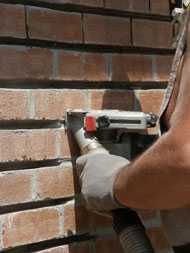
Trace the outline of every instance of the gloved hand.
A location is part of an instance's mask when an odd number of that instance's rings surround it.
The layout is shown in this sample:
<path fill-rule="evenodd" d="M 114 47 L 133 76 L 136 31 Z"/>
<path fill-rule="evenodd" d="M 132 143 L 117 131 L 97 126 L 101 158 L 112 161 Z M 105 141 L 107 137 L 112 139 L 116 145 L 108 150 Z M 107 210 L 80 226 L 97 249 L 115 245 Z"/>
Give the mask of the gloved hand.
<path fill-rule="evenodd" d="M 81 187 L 81 191 L 84 197 L 86 204 L 87 209 L 94 211 L 108 211 L 119 208 L 124 207 L 125 206 L 120 205 L 114 197 L 113 190 L 114 182 L 116 177 L 120 170 L 129 164 L 129 161 L 123 157 L 112 155 L 108 153 L 94 153 L 90 154 L 84 155 L 77 159 L 76 163 L 77 167 L 77 171 L 80 179 Z"/>

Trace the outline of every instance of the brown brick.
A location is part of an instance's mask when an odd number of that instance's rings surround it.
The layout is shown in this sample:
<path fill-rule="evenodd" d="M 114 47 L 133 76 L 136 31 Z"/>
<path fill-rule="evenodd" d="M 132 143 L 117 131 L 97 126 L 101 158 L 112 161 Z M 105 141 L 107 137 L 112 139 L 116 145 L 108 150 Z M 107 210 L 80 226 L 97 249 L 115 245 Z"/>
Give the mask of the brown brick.
<path fill-rule="evenodd" d="M 69 90 L 64 90 L 63 92 L 64 98 L 63 100 L 64 110 L 73 109 L 81 109 L 85 107 L 85 101 L 84 94 L 82 90 L 71 90 L 67 89 Z"/>
<path fill-rule="evenodd" d="M 81 15 L 79 14 L 67 13 L 60 11 L 52 10 L 43 8 L 31 7 L 27 7 L 28 15 L 28 21 L 29 37 L 33 39 L 49 40 L 61 42 L 81 42 L 82 40 L 82 32 Z"/>
<path fill-rule="evenodd" d="M 98 7 L 103 7 L 104 3 L 103 5 L 103 0 L 61 0 L 64 1 L 66 3 L 78 4 L 83 5 Z"/>
<path fill-rule="evenodd" d="M 130 8 L 132 11 L 143 12 L 149 12 L 149 0 L 143 0 L 139 1 L 135 0 L 129 0 L 130 4 Z"/>
<path fill-rule="evenodd" d="M 4 248 L 12 247 L 16 246 L 30 243 L 39 242 L 43 240 L 46 240 L 58 237 L 60 235 L 59 222 L 59 213 L 57 209 L 53 207 L 49 208 L 45 208 L 14 213 L 9 214 L 4 216 L 3 225 L 3 239 L 2 237 Z"/>
<path fill-rule="evenodd" d="M 0 46 L 0 66 L 1 64 L 0 73 L 0 80 L 14 80 L 21 81 L 26 80 L 32 81 L 41 80 L 46 81 L 52 78 L 52 54 L 51 50 L 47 49 L 35 48 L 31 48 L 19 46 L 18 47 L 14 46 Z"/>
<path fill-rule="evenodd" d="M 140 91 L 139 94 L 139 99 L 141 110 L 144 112 L 153 112 L 157 114 L 158 114 L 163 99 L 164 93 L 164 91 L 152 90 L 146 91 Z"/>
<path fill-rule="evenodd" d="M 64 119 L 66 110 L 71 109 L 83 109 L 85 106 L 85 98 L 82 90 L 35 90 L 32 92 L 35 103 L 35 110 L 34 114 L 35 114 L 34 118 L 39 120 L 40 119 L 55 120 L 57 119 L 62 120 Z"/>
<path fill-rule="evenodd" d="M 68 130 L 67 131 L 63 129 L 59 131 L 58 140 L 61 144 L 60 145 L 60 156 L 63 158 L 70 158 L 72 156 L 80 155 L 80 152 L 77 144 L 75 138 L 74 138 L 72 133 Z"/>
<path fill-rule="evenodd" d="M 83 69 L 84 65 L 83 60 L 83 54 L 78 52 L 72 52 L 60 51 L 59 54 L 59 64 L 58 75 L 58 79 L 67 80 L 84 80 L 84 74 Z"/>
<path fill-rule="evenodd" d="M 67 132 L 64 128 L 61 132 L 59 132 L 58 138 L 59 138 L 58 142 L 61 143 L 61 157 L 70 158 L 71 156 L 71 148 L 77 146 L 77 144 L 71 132 L 72 140 L 73 141 L 71 141 Z"/>
<path fill-rule="evenodd" d="M 90 250 L 90 244 L 83 242 L 85 243 L 80 242 L 82 243 L 74 243 L 67 245 L 57 247 L 41 251 L 37 251 L 36 253 L 72 253 L 70 252 L 75 253 L 88 253 L 92 252 Z"/>
<path fill-rule="evenodd" d="M 108 79 L 108 75 L 106 67 L 106 60 L 104 55 L 92 53 L 88 53 L 83 57 L 85 57 L 84 62 L 84 78 L 85 80 L 100 81 L 107 81 Z"/>
<path fill-rule="evenodd" d="M 96 240 L 95 243 L 96 252 L 110 253 L 119 252 L 117 253 L 121 253 L 124 251 L 121 248 L 119 241 L 115 236 L 110 236 L 108 237 L 103 237 Z"/>
<path fill-rule="evenodd" d="M 97 53 L 87 53 L 71 52 L 61 51 L 59 54 L 59 64 L 58 79 L 65 80 L 71 80 L 82 81 L 80 80 L 89 81 L 104 81 L 108 80 L 108 75 L 106 65 L 106 61 L 105 56 Z"/>
<path fill-rule="evenodd" d="M 89 210 L 89 222 L 91 229 L 91 230 L 96 231 L 101 231 L 101 230 L 106 228 L 107 229 L 112 229 L 113 225 L 113 221 L 111 215 L 110 217 L 108 216 L 104 216 L 94 212 L 90 212 Z"/>
<path fill-rule="evenodd" d="M 99 7 L 103 7 L 104 5 L 104 0 L 76 0 L 78 1 L 74 0 L 70 0 L 70 2 L 74 3 L 77 2 L 78 4 L 90 6 Z"/>
<path fill-rule="evenodd" d="M 19 119 L 17 120 L 30 119 L 34 119 L 39 120 L 46 119 L 48 120 L 63 119 L 65 115 L 66 110 L 71 109 L 83 109 L 85 106 L 85 97 L 82 90 L 54 90 L 56 89 L 50 90 L 31 90 L 31 97 L 34 104 L 32 105 L 29 99 L 28 90 L 12 90 L 0 89 L 0 119 L 5 120 L 12 120 Z M 29 107 L 33 106 L 34 110 L 31 116 L 29 112 Z"/>
<path fill-rule="evenodd" d="M 72 166 L 63 165 L 62 166 L 40 169 L 36 174 L 36 186 L 37 194 L 40 199 L 52 199 L 69 197 L 73 196 L 75 191 L 74 188 L 74 184 L 73 171 L 71 167 Z"/>
<path fill-rule="evenodd" d="M 32 176 L 30 172 L 21 171 L 17 172 L 13 171 L 8 171 L 10 172 L 1 172 L 0 175 L 0 204 L 1 206 L 8 205 L 30 201 L 32 198 L 32 193 L 31 189 L 32 183 Z"/>
<path fill-rule="evenodd" d="M 76 234 L 80 234 L 88 231 L 90 227 L 89 220 L 89 215 L 85 208 L 81 206 L 76 205 L 72 203 L 65 205 L 64 210 L 64 220 L 63 225 L 64 223 L 64 234 L 67 235 Z"/>
<path fill-rule="evenodd" d="M 39 0 L 42 2 L 54 3 L 59 4 L 69 4 L 84 5 L 96 7 L 103 7 L 103 0 Z"/>
<path fill-rule="evenodd" d="M 74 170 L 71 163 L 65 163 L 58 166 L 53 167 L 49 167 L 37 168 L 31 170 L 9 171 L 0 173 L 0 184 L 1 182 L 0 191 L 0 205 L 3 206 L 7 205 L 18 204 L 35 201 L 39 201 L 48 199 L 52 199 L 65 198 L 72 197 L 75 193 L 79 193 L 80 188 L 78 183 L 78 179 Z M 32 188 L 34 184 L 36 188 Z"/>
<path fill-rule="evenodd" d="M 25 23 L 25 19 L 24 6 L 20 5 L 17 5 L 5 4 L 0 3 L 0 36 L 3 37 L 26 38 Z"/>
<path fill-rule="evenodd" d="M 0 133 L 0 144 L 1 142 L 0 151 L 0 162 L 17 161 L 24 161 L 31 160 L 36 161 L 49 159 L 53 159 L 57 158 L 56 151 L 56 137 L 55 139 L 56 133 L 52 130 L 46 130 L 14 130 L 10 131 L 2 130 Z"/>
<path fill-rule="evenodd" d="M 65 253 L 72 253 L 70 252 L 75 253 L 88 253 L 92 252 L 90 245 L 86 243 L 80 243 L 82 244 L 76 243 L 78 244 L 70 244 L 69 247 L 69 251 Z"/>
<path fill-rule="evenodd" d="M 112 58 L 112 80 L 115 81 L 151 81 L 153 80 L 152 71 L 152 60 L 150 56 L 144 55 L 131 55 L 133 54 L 128 55 L 114 54 Z"/>
<path fill-rule="evenodd" d="M 107 90 L 109 91 L 100 91 L 96 90 L 98 91 L 92 91 L 91 94 L 91 108 L 94 109 L 109 109 L 128 110 L 133 110 L 134 108 L 134 102 L 135 98 L 133 92 L 131 91 L 113 91 Z"/>
<path fill-rule="evenodd" d="M 150 1 L 151 11 L 152 13 L 161 14 L 169 15 L 170 10 L 169 7 L 169 0 L 152 0 Z"/>
<path fill-rule="evenodd" d="M 158 81 L 168 81 L 173 59 L 173 56 L 155 56 L 156 58 L 155 62 L 156 66 L 157 74 L 156 72 L 156 77 Z"/>
<path fill-rule="evenodd" d="M 155 48 L 167 48 L 171 47 L 172 37 L 172 25 L 170 22 L 158 21 L 154 21 L 139 19 L 134 19 L 133 22 L 133 40 L 134 46 L 150 47 Z"/>
<path fill-rule="evenodd" d="M 128 18 L 122 18 L 105 16 L 95 15 L 85 15 L 84 18 L 84 33 L 85 43 L 98 44 L 119 45 L 125 45 L 125 46 L 130 44 L 130 23 Z"/>
<path fill-rule="evenodd" d="M 107 8 L 109 8 L 121 10 L 127 10 L 139 12 L 148 12 L 149 10 L 149 1 L 147 0 L 135 1 L 137 0 L 116 0 L 118 1 L 112 0 L 105 0 L 105 4 Z"/>
<path fill-rule="evenodd" d="M 69 233 L 72 234 L 80 234 L 84 232 L 91 231 L 92 233 L 95 232 L 102 231 L 102 229 L 108 229 L 112 230 L 112 219 L 89 211 L 84 207 L 84 203 L 78 203 L 78 201 L 74 203 L 73 202 L 67 203 L 64 207 L 64 223 L 63 221 L 64 227 L 64 234 L 69 235 Z"/>
<path fill-rule="evenodd" d="M 1 89 L 0 92 L 0 119 L 3 120 L 9 120 L 16 119 L 20 120 L 22 119 L 26 119 L 29 117 L 28 112 L 28 103 L 27 92 L 24 90 L 11 90 Z"/>
<path fill-rule="evenodd" d="M 118 1 L 112 0 L 105 0 L 105 7 L 108 8 L 122 10 L 128 10 L 130 9 L 130 5 L 129 0 L 116 0 Z"/>

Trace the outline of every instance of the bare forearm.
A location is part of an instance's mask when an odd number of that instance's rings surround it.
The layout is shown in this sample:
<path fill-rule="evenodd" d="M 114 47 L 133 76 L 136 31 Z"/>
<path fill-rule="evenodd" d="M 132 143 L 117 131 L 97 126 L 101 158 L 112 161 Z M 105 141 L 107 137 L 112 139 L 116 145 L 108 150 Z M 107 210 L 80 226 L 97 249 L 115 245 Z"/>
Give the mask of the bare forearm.
<path fill-rule="evenodd" d="M 188 32 L 188 48 L 177 75 L 177 82 L 169 105 L 165 114 L 165 126 L 171 129 L 164 135 L 150 148 L 143 154 L 129 165 L 128 169 L 122 170 L 115 181 L 114 190 L 116 198 L 122 203 L 130 207 L 146 209 L 168 209 L 180 207 L 190 203 L 190 133 L 189 129 L 190 123 L 190 76 L 189 72 L 190 66 L 190 29 Z"/>
<path fill-rule="evenodd" d="M 153 209 L 168 209 L 180 207 L 190 203 L 190 170 L 187 165 L 186 160 L 184 163 L 184 155 L 186 151 L 180 150 L 184 145 L 180 146 L 176 132 L 174 135 L 169 132 L 161 137 L 156 143 L 143 154 L 128 166 L 130 167 L 121 171 L 116 180 L 114 189 L 116 198 L 122 203 L 132 208 Z"/>

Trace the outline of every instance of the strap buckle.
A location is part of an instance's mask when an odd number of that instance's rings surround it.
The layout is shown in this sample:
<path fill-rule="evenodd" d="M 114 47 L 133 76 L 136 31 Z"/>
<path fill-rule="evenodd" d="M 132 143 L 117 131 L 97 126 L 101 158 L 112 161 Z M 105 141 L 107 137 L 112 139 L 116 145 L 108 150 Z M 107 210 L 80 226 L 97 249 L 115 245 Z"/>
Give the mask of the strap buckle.
<path fill-rule="evenodd" d="M 183 0 L 183 8 L 188 9 L 190 9 L 190 0 Z"/>

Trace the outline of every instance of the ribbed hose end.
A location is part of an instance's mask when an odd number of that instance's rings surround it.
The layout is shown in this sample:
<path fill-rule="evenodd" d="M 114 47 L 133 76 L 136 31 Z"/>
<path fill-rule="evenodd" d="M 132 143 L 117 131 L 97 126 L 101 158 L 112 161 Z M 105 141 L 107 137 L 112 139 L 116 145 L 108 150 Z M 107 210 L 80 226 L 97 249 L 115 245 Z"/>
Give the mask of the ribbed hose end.
<path fill-rule="evenodd" d="M 119 238 L 121 244 L 124 251 L 124 252 L 129 253 L 154 253 L 154 251 L 151 245 L 149 240 L 146 235 L 145 230 L 139 225 L 131 225 L 123 230 L 120 235 Z"/>
<path fill-rule="evenodd" d="M 149 240 L 147 236 L 144 228 L 137 214 L 133 211 L 129 209 L 119 209 L 113 212 L 113 227 L 119 238 L 124 253 L 154 253 L 154 251 Z"/>

